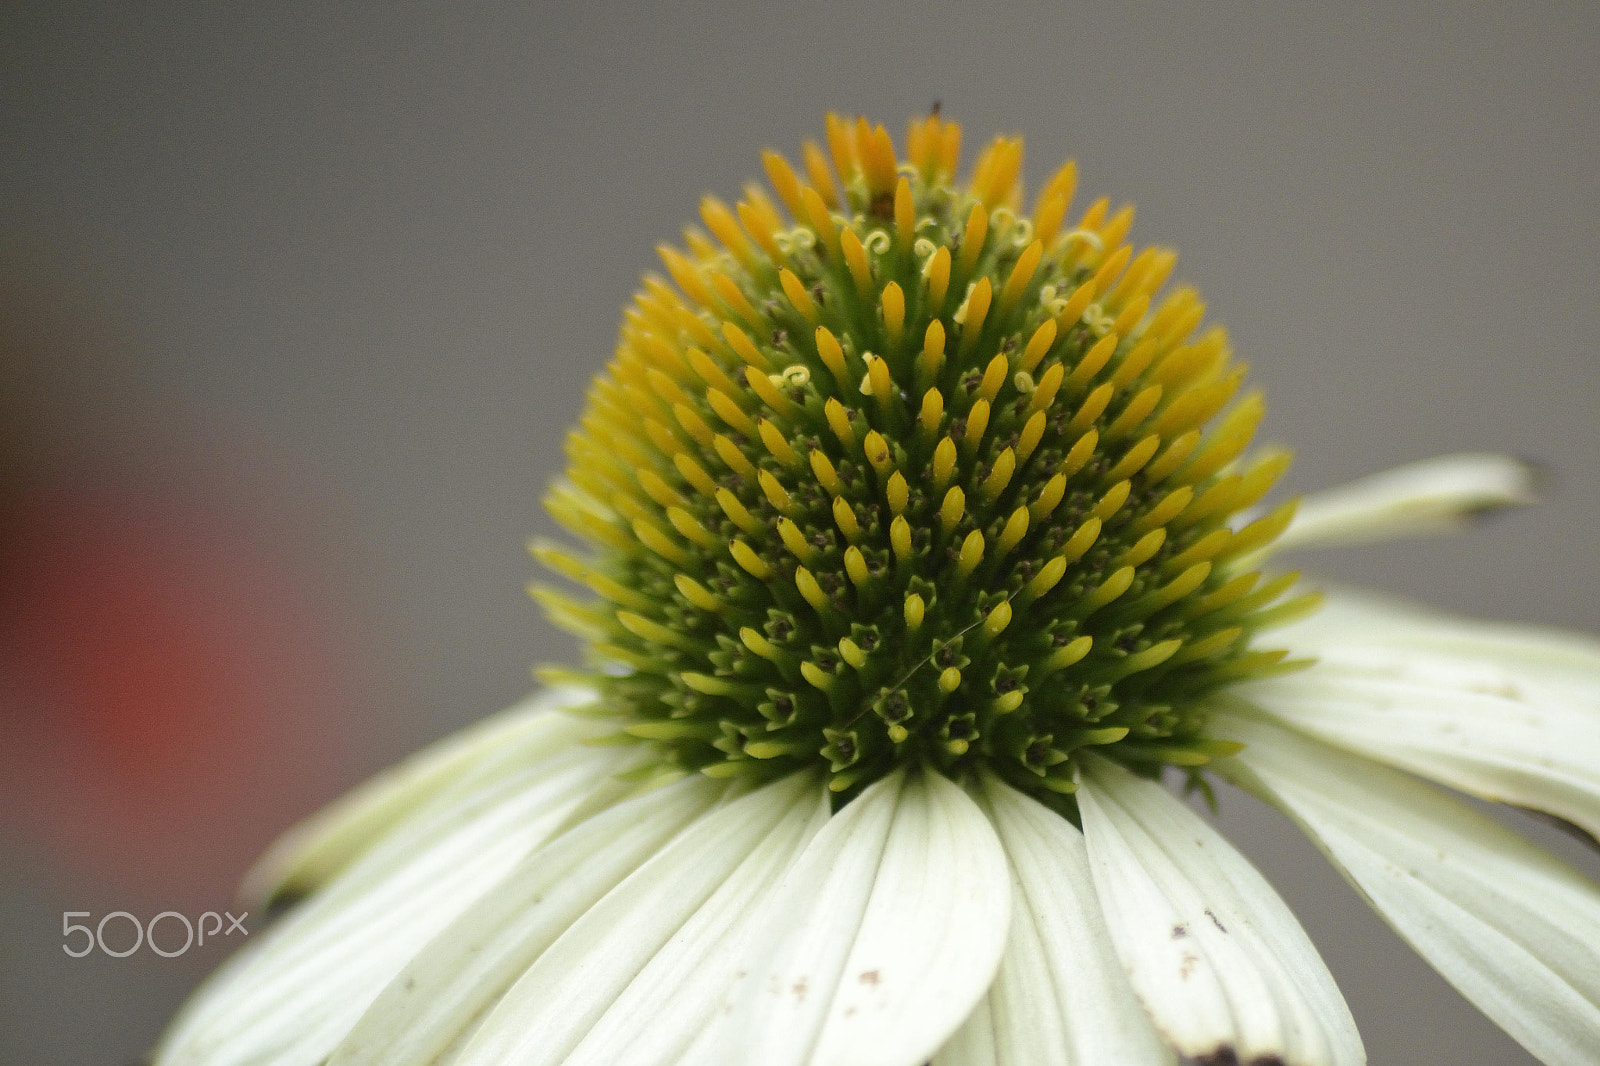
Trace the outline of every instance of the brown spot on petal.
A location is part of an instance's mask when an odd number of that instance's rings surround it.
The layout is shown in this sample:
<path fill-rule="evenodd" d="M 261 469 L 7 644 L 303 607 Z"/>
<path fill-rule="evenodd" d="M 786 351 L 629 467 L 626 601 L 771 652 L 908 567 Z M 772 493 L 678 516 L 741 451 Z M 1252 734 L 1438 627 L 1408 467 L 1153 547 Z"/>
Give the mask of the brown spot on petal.
<path fill-rule="evenodd" d="M 859 976 L 859 981 L 863 984 L 877 986 L 880 982 L 880 972 L 875 969 L 862 972 Z"/>
<path fill-rule="evenodd" d="M 1284 1059 L 1276 1053 L 1257 1055 L 1242 1064 L 1235 1049 L 1223 1046 L 1210 1053 L 1194 1057 L 1183 1057 L 1180 1061 L 1183 1066 L 1286 1066 Z"/>
<path fill-rule="evenodd" d="M 1234 1048 L 1223 1046 L 1210 1053 L 1194 1057 L 1190 1062 L 1195 1066 L 1239 1066 L 1239 1058 Z"/>

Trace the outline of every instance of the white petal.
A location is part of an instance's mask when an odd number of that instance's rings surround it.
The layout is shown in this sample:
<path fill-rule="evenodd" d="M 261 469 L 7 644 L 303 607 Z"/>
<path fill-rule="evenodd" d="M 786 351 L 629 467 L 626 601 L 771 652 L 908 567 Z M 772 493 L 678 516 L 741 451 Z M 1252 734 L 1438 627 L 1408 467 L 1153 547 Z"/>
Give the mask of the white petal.
<path fill-rule="evenodd" d="M 320 1063 L 392 977 L 421 947 L 559 826 L 607 782 L 622 756 L 613 750 L 570 749 L 448 803 L 437 801 L 400 825 L 356 864 L 218 971 L 174 1023 L 155 1059 L 163 1066 L 194 1063 L 218 1066 L 269 1061 L 279 1066 Z"/>
<path fill-rule="evenodd" d="M 564 1062 L 564 1066 L 665 1066 L 676 1060 L 724 1002 L 752 934 L 757 933 L 767 905 L 793 860 L 828 819 L 828 800 L 819 781 L 806 790 L 743 863 L 646 966 Z"/>
<path fill-rule="evenodd" d="M 1166 1064 L 1174 1059 L 1135 997 L 1113 945 L 1093 885 L 1083 835 L 1067 819 L 1004 784 L 991 779 L 984 790 L 991 816 L 1014 873 L 1012 928 L 999 973 L 990 995 L 999 1066 L 1076 1066 Z"/>
<path fill-rule="evenodd" d="M 1293 817 L 1401 936 L 1480 1009 L 1543 1062 L 1576 1066 L 1600 1062 L 1600 890 L 1551 856 L 1491 820 L 1412 777 L 1322 745 L 1264 720 L 1217 716 L 1216 732 L 1247 742 L 1246 751 L 1218 768 Z"/>
<path fill-rule="evenodd" d="M 897 773 L 871 786 L 827 823 L 796 862 L 768 915 L 774 925 L 771 939 L 754 944 L 742 993 L 724 1020 L 733 1046 L 711 1060 L 777 1066 L 916 1066 L 927 1061 L 974 1008 L 994 976 L 1005 940 L 1010 907 L 1010 883 L 1005 858 L 986 816 L 960 788 L 930 771 L 909 778 Z"/>
<path fill-rule="evenodd" d="M 437 1061 L 444 1050 L 467 1033 L 504 992 L 575 920 L 642 864 L 686 824 L 709 808 L 722 788 L 705 778 L 692 777 L 615 805 L 542 846 L 428 944 L 388 985 L 337 1049 L 329 1066 L 419 1066 Z"/>
<path fill-rule="evenodd" d="M 1484 621 L 1452 615 L 1412 602 L 1364 590 L 1339 588 L 1329 590 L 1325 606 L 1301 620 L 1273 631 L 1297 645 L 1312 647 L 1348 636 L 1353 630 L 1363 630 L 1373 638 L 1420 648 L 1451 650 L 1510 664 L 1533 665 L 1576 683 L 1594 684 L 1594 675 L 1600 671 L 1600 641 L 1593 636 L 1547 627 Z"/>
<path fill-rule="evenodd" d="M 932 1060 L 930 1066 L 1006 1066 L 998 1056 L 991 1007 L 993 991 L 991 987 L 991 993 L 980 1000 L 967 1019 Z M 1050 1060 L 1040 1059 L 1041 1066 Z M 1013 923 L 1018 916 L 1014 909 Z M 1003 958 L 1001 970 L 1006 966 Z"/>
<path fill-rule="evenodd" d="M 659 1010 L 662 1005 L 661 973 L 642 973 L 665 947 L 670 968 L 683 961 L 680 947 L 666 945 L 742 865 L 746 875 L 723 901 L 734 911 L 733 918 L 743 917 L 754 877 L 756 888 L 775 860 L 781 871 L 783 846 L 770 855 L 761 850 L 768 838 L 791 849 L 816 810 L 814 783 L 807 775 L 792 775 L 697 819 L 671 843 L 575 922 L 502 997 L 456 1060 L 460 1066 L 560 1064 L 615 1003 L 625 1011 L 601 1041 L 640 1019 L 626 1017 L 627 1010 Z M 698 998 L 706 1015 L 715 1009 L 725 985 L 717 976 L 731 977 L 736 955 L 709 977 L 711 989 L 686 988 L 686 1032 L 665 1034 L 669 1044 L 680 1035 L 685 1044 L 697 1026 L 692 1004 Z M 644 992 L 631 1003 L 619 1002 L 635 978 L 645 981 Z M 745 863 L 760 852 L 760 863 Z M 713 938 L 726 930 L 710 929 Z"/>
<path fill-rule="evenodd" d="M 977 1024 L 981 1030 L 968 1036 L 969 1044 L 991 1046 L 995 1066 L 1060 1066 L 1072 1062 L 1070 1046 L 1070 1024 L 1061 1003 L 1047 950 L 1041 935 L 1041 922 L 1027 900 L 1025 888 L 1013 867 L 1013 912 L 1006 946 L 995 980 L 979 1010 L 962 1026 L 962 1033 Z M 1131 993 L 1118 963 L 1115 981 L 1131 999 Z M 1136 1002 L 1133 1008 L 1143 1014 Z"/>
<path fill-rule="evenodd" d="M 1296 652 L 1319 658 L 1310 670 L 1250 685 L 1240 692 L 1299 729 L 1344 748 L 1423 775 L 1479 797 L 1543 811 L 1576 824 L 1592 836 L 1600 837 L 1600 644 L 1570 634 L 1547 635 L 1540 630 L 1480 625 L 1335 593 L 1324 616 L 1287 629 L 1278 636 Z"/>
<path fill-rule="evenodd" d="M 1534 472 L 1525 464 L 1506 456 L 1491 454 L 1464 454 L 1443 456 L 1402 466 L 1304 497 L 1291 524 L 1277 540 L 1271 550 L 1356 543 L 1421 534 L 1448 531 L 1485 511 L 1534 502 Z"/>
<path fill-rule="evenodd" d="M 1291 1066 L 1362 1063 L 1366 1060 L 1354 1023 L 1321 958 L 1286 905 L 1254 867 L 1202 819 L 1159 784 L 1138 777 L 1102 758 L 1090 760 L 1078 795 L 1093 878 L 1114 939 L 1133 986 L 1157 1027 L 1183 1053 L 1197 1057 L 1233 1052 L 1241 1062 L 1276 1055 Z"/>
<path fill-rule="evenodd" d="M 240 890 L 241 899 L 257 904 L 282 894 L 307 892 L 331 878 L 403 817 L 452 784 L 457 784 L 472 771 L 472 787 L 484 785 L 486 771 L 506 774 L 597 731 L 596 726 L 559 712 L 590 701 L 594 694 L 589 690 L 571 686 L 542 691 L 524 702 L 447 737 L 377 775 L 283 834 L 246 874 Z"/>

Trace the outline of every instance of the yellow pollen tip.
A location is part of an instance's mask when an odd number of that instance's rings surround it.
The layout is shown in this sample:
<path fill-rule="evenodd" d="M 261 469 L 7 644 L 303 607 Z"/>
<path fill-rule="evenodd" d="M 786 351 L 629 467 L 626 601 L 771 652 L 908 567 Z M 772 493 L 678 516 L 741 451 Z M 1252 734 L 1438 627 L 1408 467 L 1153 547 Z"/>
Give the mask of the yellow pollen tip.
<path fill-rule="evenodd" d="M 938 431 L 943 416 L 943 397 L 937 388 L 929 388 L 924 395 L 919 414 L 919 424 L 924 434 L 930 436 Z"/>
<path fill-rule="evenodd" d="M 992 300 L 992 288 L 988 278 L 984 277 L 977 281 L 965 304 L 958 355 L 965 356 L 973 350 L 982 334 Z"/>
<path fill-rule="evenodd" d="M 979 385 L 979 395 L 986 401 L 992 402 L 998 394 L 1009 376 L 1009 362 L 1003 354 L 997 354 L 990 362 Z"/>
<path fill-rule="evenodd" d="M 1045 485 L 1029 508 L 1032 520 L 1037 523 L 1042 522 L 1053 514 L 1063 497 L 1067 480 L 1066 475 L 1057 472 Z"/>
<path fill-rule="evenodd" d="M 809 544 L 799 526 L 787 517 L 779 520 L 778 526 L 780 538 L 783 542 L 786 549 L 797 559 L 803 563 L 811 562 L 815 554 L 815 549 Z"/>
<path fill-rule="evenodd" d="M 944 437 L 936 447 L 931 465 L 932 483 L 935 491 L 941 491 L 947 485 L 954 470 L 957 459 L 957 450 L 955 444 L 949 437 Z"/>
<path fill-rule="evenodd" d="M 796 311 L 809 323 L 815 326 L 820 318 L 820 313 L 810 295 L 805 289 L 803 284 L 793 272 L 785 268 L 779 271 L 780 284 L 786 296 Z"/>
<path fill-rule="evenodd" d="M 825 402 L 824 413 L 830 428 L 843 447 L 848 451 L 854 451 L 856 444 L 855 436 L 846 409 L 837 399 L 830 398 Z"/>
<path fill-rule="evenodd" d="M 870 430 L 863 443 L 863 450 L 869 462 L 880 477 L 888 475 L 894 469 L 889 445 L 883 436 L 875 430 Z"/>
<path fill-rule="evenodd" d="M 1161 527 L 1144 535 L 1117 560 L 1117 565 L 1139 566 L 1155 555 L 1166 539 L 1166 530 Z"/>
<path fill-rule="evenodd" d="M 813 474 L 821 486 L 831 494 L 836 495 L 842 491 L 843 487 L 831 460 L 822 451 L 813 449 L 809 454 L 809 461 Z"/>
<path fill-rule="evenodd" d="M 909 486 L 903 475 L 897 470 L 890 475 L 885 488 L 885 495 L 891 511 L 894 515 L 899 516 L 906 508 L 909 498 Z"/>
<path fill-rule="evenodd" d="M 905 309 L 905 300 L 903 292 L 898 283 L 892 281 L 885 286 L 881 296 L 881 306 L 884 318 L 885 338 L 891 350 L 899 347 L 903 336 Z"/>
<path fill-rule="evenodd" d="M 837 338 L 824 326 L 818 326 L 815 332 L 815 340 L 819 356 L 841 388 L 848 390 L 850 384 L 843 351 Z"/>
<path fill-rule="evenodd" d="M 1116 571 L 1094 590 L 1086 595 L 1081 607 L 1087 614 L 1099 609 L 1121 596 L 1131 585 L 1135 575 L 1134 567 L 1124 566 Z"/>
<path fill-rule="evenodd" d="M 920 628 L 924 617 L 925 607 L 922 597 L 918 594 L 913 593 L 906 596 L 903 607 L 903 614 L 908 630 L 914 631 Z"/>
<path fill-rule="evenodd" d="M 747 626 L 740 629 L 740 638 L 743 644 L 752 652 L 771 661 L 781 663 L 785 661 L 782 652 L 755 629 Z"/>
<path fill-rule="evenodd" d="M 1052 673 L 1076 664 L 1086 657 L 1093 645 L 1092 637 L 1084 635 L 1055 650 L 1046 661 L 1045 672 Z"/>
<path fill-rule="evenodd" d="M 836 495 L 832 504 L 832 513 L 836 523 L 847 540 L 854 542 L 862 536 L 862 532 L 853 509 L 848 501 Z"/>
<path fill-rule="evenodd" d="M 726 516 L 745 533 L 754 536 L 764 533 L 766 527 L 746 509 L 743 504 L 732 492 L 725 488 L 719 488 L 716 500 Z"/>
<path fill-rule="evenodd" d="M 1103 528 L 1103 521 L 1097 517 L 1091 517 L 1077 529 L 1064 547 L 1062 557 L 1070 564 L 1083 556 L 1097 540 Z"/>
<path fill-rule="evenodd" d="M 1125 480 L 1118 483 L 1108 490 L 1094 508 L 1094 516 L 1104 521 L 1108 520 L 1118 512 L 1126 502 L 1130 494 L 1131 488 L 1131 483 Z"/>
<path fill-rule="evenodd" d="M 819 611 L 825 611 L 830 605 L 827 598 L 813 574 L 804 565 L 796 568 L 795 584 L 802 597 L 815 609 Z"/>
<path fill-rule="evenodd" d="M 1024 251 L 1015 264 L 1002 291 L 998 304 L 998 312 L 1001 317 L 1007 317 L 1021 300 L 1022 296 L 1038 268 L 1043 252 L 1043 243 L 1036 239 Z"/>
<path fill-rule="evenodd" d="M 912 547 L 911 526 L 904 516 L 896 516 L 891 524 L 890 532 L 891 546 L 897 558 L 902 561 L 908 560 L 912 553 Z"/>
<path fill-rule="evenodd" d="M 941 246 L 930 260 L 924 274 L 927 285 L 927 305 L 930 311 L 937 312 L 942 309 L 947 293 L 951 270 L 951 258 L 949 248 Z"/>
<path fill-rule="evenodd" d="M 1060 581 L 1066 571 L 1068 563 L 1064 557 L 1057 557 L 1052 559 L 1031 579 L 1026 587 L 1027 596 L 1030 602 L 1048 594 Z"/>
<path fill-rule="evenodd" d="M 1008 519 L 998 540 L 997 546 L 1000 554 L 1009 553 L 1022 539 L 1028 530 L 1030 518 L 1027 507 L 1018 507 Z"/>
<path fill-rule="evenodd" d="M 948 536 L 964 514 L 965 506 L 965 494 L 959 486 L 954 486 L 948 490 L 940 507 L 939 516 L 942 534 Z"/>
<path fill-rule="evenodd" d="M 1053 319 L 1048 319 L 1037 328 L 1026 346 L 1019 362 L 1019 369 L 1031 373 L 1039 364 L 1054 344 L 1057 334 L 1057 327 Z"/>
<path fill-rule="evenodd" d="M 853 583 L 858 587 L 865 587 L 870 579 L 870 572 L 863 555 L 859 548 L 851 545 L 844 554 L 844 558 L 847 574 Z"/>
<path fill-rule="evenodd" d="M 796 508 L 791 497 L 776 477 L 766 470 L 760 470 L 758 474 L 759 483 L 764 495 L 776 510 L 783 514 L 792 516 Z"/>
<path fill-rule="evenodd" d="M 1016 466 L 1015 453 L 1007 447 L 996 459 L 992 469 L 980 487 L 979 495 L 982 503 L 987 506 L 997 500 L 1009 483 Z"/>
<path fill-rule="evenodd" d="M 681 573 L 674 576 L 674 583 L 681 594 L 694 606 L 706 611 L 717 612 L 723 609 L 723 604 L 712 594 L 695 580 Z"/>
<path fill-rule="evenodd" d="M 975 449 L 981 440 L 988 425 L 990 413 L 990 405 L 988 400 L 979 398 L 973 405 L 968 414 L 966 428 L 963 438 L 963 443 L 967 449 Z"/>
<path fill-rule="evenodd" d="M 968 534 L 961 547 L 957 562 L 959 573 L 963 576 L 969 575 L 981 561 L 984 555 L 985 543 L 981 533 L 975 530 Z"/>
<path fill-rule="evenodd" d="M 772 457 L 789 470 L 797 470 L 803 465 L 803 461 L 773 424 L 769 421 L 763 419 L 758 426 L 758 433 L 764 446 Z"/>
<path fill-rule="evenodd" d="M 964 277 L 970 274 L 983 250 L 988 228 L 988 215 L 983 203 L 977 203 L 970 209 L 961 243 L 960 259 L 958 267 L 960 275 Z"/>

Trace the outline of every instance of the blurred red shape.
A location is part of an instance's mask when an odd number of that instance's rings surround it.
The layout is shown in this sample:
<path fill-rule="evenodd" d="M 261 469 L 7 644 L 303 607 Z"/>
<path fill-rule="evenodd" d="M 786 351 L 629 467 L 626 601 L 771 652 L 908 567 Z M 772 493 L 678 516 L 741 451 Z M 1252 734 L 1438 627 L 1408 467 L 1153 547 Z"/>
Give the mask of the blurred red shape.
<path fill-rule="evenodd" d="M 349 707 L 348 668 L 328 604 L 313 590 L 310 577 L 230 516 L 189 499 L 116 487 L 48 485 L 0 499 L 0 794 L 12 830 L 59 861 L 167 906 L 215 906 L 230 899 L 240 873 L 277 831 L 338 788 L 347 750 L 339 712 Z"/>

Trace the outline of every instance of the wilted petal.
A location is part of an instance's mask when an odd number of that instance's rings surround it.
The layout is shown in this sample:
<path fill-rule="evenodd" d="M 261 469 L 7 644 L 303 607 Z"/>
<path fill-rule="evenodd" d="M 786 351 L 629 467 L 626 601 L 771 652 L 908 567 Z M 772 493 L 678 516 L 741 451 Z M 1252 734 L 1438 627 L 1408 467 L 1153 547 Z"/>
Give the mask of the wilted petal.
<path fill-rule="evenodd" d="M 1078 795 L 1095 886 L 1134 989 L 1160 1030 L 1182 1053 L 1198 1057 L 1232 1052 L 1242 1062 L 1276 1055 L 1290 1066 L 1363 1063 L 1366 1059 L 1354 1023 L 1321 958 L 1281 898 L 1247 860 L 1202 819 L 1159 784 L 1139 777 L 1102 758 L 1090 763 Z"/>
<path fill-rule="evenodd" d="M 1447 531 L 1484 512 L 1533 502 L 1534 470 L 1514 458 L 1494 454 L 1461 454 L 1432 458 L 1364 477 L 1342 486 L 1307 495 L 1301 501 L 1292 523 L 1272 546 L 1273 551 L 1304 546 L 1333 546 Z"/>
<path fill-rule="evenodd" d="M 1431 778 L 1477 796 L 1539 810 L 1574 823 L 1592 836 L 1600 836 L 1600 641 L 1529 627 L 1480 624 L 1337 591 L 1320 615 L 1275 635 L 1296 653 L 1318 657 L 1312 669 L 1248 686 L 1240 693 L 1297 728 L 1336 745 Z"/>
<path fill-rule="evenodd" d="M 1399 934 L 1471 1001 L 1544 1063 L 1577 1065 L 1600 1062 L 1600 889 L 1554 858 L 1493 821 L 1410 776 L 1329 747 L 1262 719 L 1229 717 L 1217 719 L 1217 732 L 1247 742 L 1245 751 L 1222 765 L 1226 774 L 1291 815 Z"/>

